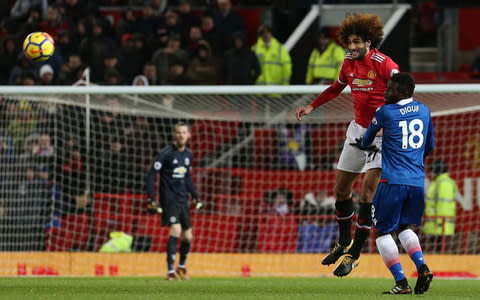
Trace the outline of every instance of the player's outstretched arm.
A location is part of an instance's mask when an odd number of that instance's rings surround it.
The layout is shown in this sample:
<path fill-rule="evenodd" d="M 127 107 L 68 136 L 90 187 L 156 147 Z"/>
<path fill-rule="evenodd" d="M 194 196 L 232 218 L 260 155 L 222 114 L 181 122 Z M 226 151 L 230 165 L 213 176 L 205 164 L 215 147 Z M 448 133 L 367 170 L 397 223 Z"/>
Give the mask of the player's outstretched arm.
<path fill-rule="evenodd" d="M 312 110 L 313 112 L 313 107 L 310 105 L 306 105 L 308 106 L 301 106 L 296 109 L 296 119 L 300 121 L 302 117 L 303 116 L 307 115 L 311 113 Z"/>

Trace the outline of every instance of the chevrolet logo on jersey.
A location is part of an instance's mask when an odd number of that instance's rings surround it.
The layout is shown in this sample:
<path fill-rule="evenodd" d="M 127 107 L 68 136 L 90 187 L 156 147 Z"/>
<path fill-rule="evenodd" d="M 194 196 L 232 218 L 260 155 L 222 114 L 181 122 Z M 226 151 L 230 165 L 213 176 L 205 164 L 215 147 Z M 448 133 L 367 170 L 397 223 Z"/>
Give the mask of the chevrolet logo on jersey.
<path fill-rule="evenodd" d="M 355 78 L 352 82 L 352 84 L 360 86 L 370 85 L 374 82 L 372 80 L 368 79 L 363 79 Z"/>
<path fill-rule="evenodd" d="M 187 173 L 187 169 L 185 167 L 181 166 L 174 169 L 173 172 L 172 177 L 175 178 L 184 178 L 186 173 Z"/>

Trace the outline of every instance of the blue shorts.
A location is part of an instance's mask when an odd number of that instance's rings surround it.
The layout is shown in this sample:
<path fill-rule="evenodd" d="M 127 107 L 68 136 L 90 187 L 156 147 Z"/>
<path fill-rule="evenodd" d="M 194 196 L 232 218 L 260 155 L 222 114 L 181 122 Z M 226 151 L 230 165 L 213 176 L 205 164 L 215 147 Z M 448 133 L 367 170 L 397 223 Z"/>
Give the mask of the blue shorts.
<path fill-rule="evenodd" d="M 398 229 L 399 225 L 405 225 L 412 224 L 421 225 L 422 217 L 424 210 L 424 187 L 390 184 L 381 182 L 378 186 L 372 205 L 372 218 L 375 229 L 380 233 L 389 233 Z"/>

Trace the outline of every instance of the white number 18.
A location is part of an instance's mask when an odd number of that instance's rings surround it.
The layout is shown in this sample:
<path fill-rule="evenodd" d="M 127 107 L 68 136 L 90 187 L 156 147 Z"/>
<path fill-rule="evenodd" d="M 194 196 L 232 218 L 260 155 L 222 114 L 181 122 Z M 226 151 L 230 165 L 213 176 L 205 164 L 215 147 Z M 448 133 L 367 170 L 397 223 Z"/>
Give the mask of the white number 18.
<path fill-rule="evenodd" d="M 417 149 L 422 146 L 424 141 L 424 137 L 422 132 L 424 127 L 422 120 L 418 119 L 412 119 L 407 125 L 407 121 L 405 120 L 399 122 L 399 126 L 402 130 L 402 149 L 407 149 L 408 145 L 412 148 Z"/>

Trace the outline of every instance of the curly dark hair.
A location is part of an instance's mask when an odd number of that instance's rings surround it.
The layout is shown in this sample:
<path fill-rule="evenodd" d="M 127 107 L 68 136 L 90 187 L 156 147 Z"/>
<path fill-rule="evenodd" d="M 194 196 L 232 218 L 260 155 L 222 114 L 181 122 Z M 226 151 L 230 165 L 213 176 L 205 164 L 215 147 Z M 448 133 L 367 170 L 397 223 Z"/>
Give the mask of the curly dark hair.
<path fill-rule="evenodd" d="M 382 40 L 383 36 L 383 26 L 378 15 L 372 14 L 366 14 L 356 13 L 355 15 L 351 15 L 346 18 L 340 26 L 338 32 L 338 36 L 341 43 L 346 47 L 348 46 L 347 40 L 350 35 L 354 34 L 359 36 L 365 41 L 371 40 L 371 48 L 376 48 Z"/>

